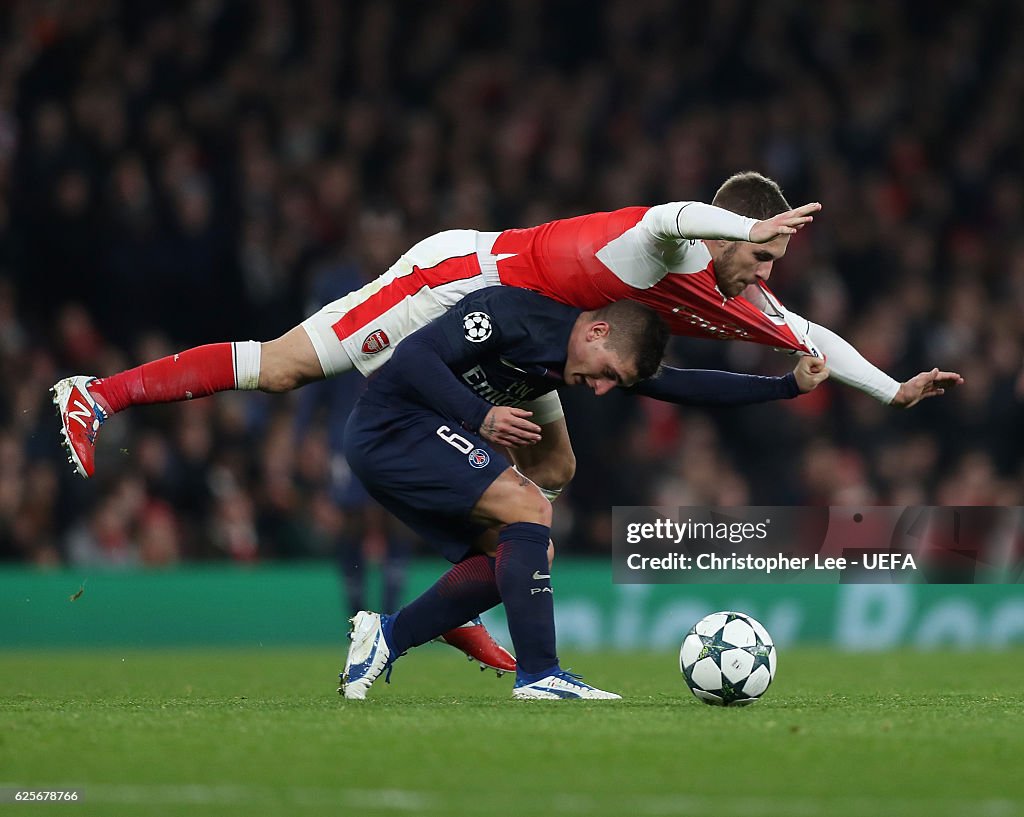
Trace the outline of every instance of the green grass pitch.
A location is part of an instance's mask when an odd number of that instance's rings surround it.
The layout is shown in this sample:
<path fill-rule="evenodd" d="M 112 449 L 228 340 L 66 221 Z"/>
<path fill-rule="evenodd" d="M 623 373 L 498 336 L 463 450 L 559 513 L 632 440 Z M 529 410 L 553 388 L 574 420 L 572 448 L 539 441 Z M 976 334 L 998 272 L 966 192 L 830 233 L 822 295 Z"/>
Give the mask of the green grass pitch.
<path fill-rule="evenodd" d="M 1024 652 L 845 655 L 823 650 L 782 650 L 777 679 L 763 700 L 748 708 L 722 709 L 703 706 L 684 688 L 673 654 L 580 654 L 562 660 L 597 684 L 622 692 L 623 702 L 515 702 L 510 699 L 511 679 L 481 673 L 448 648 L 432 645 L 401 659 L 389 686 L 379 681 L 365 702 L 344 702 L 334 690 L 342 652 L 329 650 L 16 652 L 0 653 L 0 787 L 81 788 L 79 804 L 0 804 L 0 814 L 381 815 L 678 815 L 827 817 L 894 815 L 1000 817 L 1024 813 L 1024 783 L 1019 769 L 1024 750 Z"/>

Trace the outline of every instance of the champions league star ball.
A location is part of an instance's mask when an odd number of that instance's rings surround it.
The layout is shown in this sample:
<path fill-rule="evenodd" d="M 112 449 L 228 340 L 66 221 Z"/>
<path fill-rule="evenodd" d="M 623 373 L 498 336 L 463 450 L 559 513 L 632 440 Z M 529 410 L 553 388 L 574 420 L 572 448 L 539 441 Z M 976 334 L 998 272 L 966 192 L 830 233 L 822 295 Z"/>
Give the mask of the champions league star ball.
<path fill-rule="evenodd" d="M 477 311 L 467 314 L 464 319 L 463 323 L 466 339 L 472 342 L 481 342 L 486 340 L 490 337 L 492 330 L 492 326 L 490 316 L 486 313 Z"/>
<path fill-rule="evenodd" d="M 739 612 L 721 611 L 707 616 L 695 624 L 683 640 L 680 651 L 680 668 L 686 682 L 695 696 L 708 705 L 729 706 L 749 705 L 765 693 L 776 672 L 776 650 L 770 635 L 761 624 L 749 616 Z"/>

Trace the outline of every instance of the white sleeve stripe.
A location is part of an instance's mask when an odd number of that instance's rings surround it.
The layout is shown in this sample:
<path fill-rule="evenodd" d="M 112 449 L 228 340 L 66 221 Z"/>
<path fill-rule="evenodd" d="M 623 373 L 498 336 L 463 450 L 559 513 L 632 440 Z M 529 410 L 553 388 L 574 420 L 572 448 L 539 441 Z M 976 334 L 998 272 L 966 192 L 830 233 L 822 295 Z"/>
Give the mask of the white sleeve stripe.
<path fill-rule="evenodd" d="M 678 233 L 682 236 L 682 227 L 679 220 L 683 212 L 692 202 L 688 202 L 683 204 L 679 209 L 676 214 L 676 228 Z"/>

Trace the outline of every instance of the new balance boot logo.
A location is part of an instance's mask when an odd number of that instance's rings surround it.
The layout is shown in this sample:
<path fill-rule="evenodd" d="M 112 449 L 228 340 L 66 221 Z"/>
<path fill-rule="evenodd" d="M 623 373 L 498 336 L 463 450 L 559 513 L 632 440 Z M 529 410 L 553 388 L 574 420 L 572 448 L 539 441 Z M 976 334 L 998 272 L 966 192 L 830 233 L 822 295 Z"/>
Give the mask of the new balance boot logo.
<path fill-rule="evenodd" d="M 75 410 L 69 407 L 67 414 L 68 418 L 75 419 L 84 429 L 90 429 L 94 414 L 91 408 L 80 400 L 76 399 L 74 401 Z"/>
<path fill-rule="evenodd" d="M 88 389 L 89 384 L 95 379 L 83 374 L 59 380 L 51 389 L 54 404 L 61 423 L 60 435 L 70 463 L 74 465 L 77 472 L 84 478 L 92 476 L 94 469 L 95 442 L 99 430 L 106 417 L 102 410 L 93 399 Z"/>

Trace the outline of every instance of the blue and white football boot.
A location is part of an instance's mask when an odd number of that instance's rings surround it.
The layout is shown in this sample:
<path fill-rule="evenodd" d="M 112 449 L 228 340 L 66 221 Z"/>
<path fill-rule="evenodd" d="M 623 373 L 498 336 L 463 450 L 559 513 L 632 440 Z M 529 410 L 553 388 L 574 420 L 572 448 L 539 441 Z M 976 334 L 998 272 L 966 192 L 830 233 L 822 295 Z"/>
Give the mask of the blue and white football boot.
<path fill-rule="evenodd" d="M 607 700 L 622 699 L 618 694 L 601 690 L 583 682 L 579 675 L 561 669 L 536 681 L 517 680 L 513 690 L 513 699 L 523 700 L 585 699 L 590 700 Z"/>
<path fill-rule="evenodd" d="M 338 692 L 347 699 L 365 699 L 368 689 L 398 656 L 393 656 L 384 634 L 384 628 L 391 617 L 367 611 L 360 611 L 350 620 L 352 625 L 349 637 L 351 641 L 344 671 L 340 676 L 341 685 Z"/>

